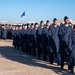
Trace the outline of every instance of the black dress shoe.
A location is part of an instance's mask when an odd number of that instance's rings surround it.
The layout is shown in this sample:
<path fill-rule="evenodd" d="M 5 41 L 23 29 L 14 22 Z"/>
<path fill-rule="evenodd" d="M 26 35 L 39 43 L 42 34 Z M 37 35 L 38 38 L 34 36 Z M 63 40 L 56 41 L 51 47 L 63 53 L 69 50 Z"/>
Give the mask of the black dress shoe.
<path fill-rule="evenodd" d="M 51 62 L 49 63 L 53 65 L 53 62 Z"/>
<path fill-rule="evenodd" d="M 46 59 L 42 59 L 45 61 L 46 61 Z"/>
<path fill-rule="evenodd" d="M 61 69 L 63 69 L 63 66 L 61 66 Z"/>

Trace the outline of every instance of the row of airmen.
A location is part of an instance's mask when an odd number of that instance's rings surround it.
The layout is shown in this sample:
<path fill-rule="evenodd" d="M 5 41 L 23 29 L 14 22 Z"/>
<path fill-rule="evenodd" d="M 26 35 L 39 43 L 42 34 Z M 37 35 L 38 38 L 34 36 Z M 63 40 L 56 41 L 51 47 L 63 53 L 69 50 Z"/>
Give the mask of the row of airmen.
<path fill-rule="evenodd" d="M 12 27 L 11 26 L 7 26 L 3 24 L 0 24 L 0 39 L 12 39 Z"/>
<path fill-rule="evenodd" d="M 68 70 L 70 70 L 73 74 L 74 70 L 74 66 L 75 62 L 74 60 L 75 56 L 75 26 L 74 24 L 73 29 L 71 25 L 69 25 L 69 21 L 70 22 L 68 17 L 66 16 L 65 15 L 64 20 L 65 24 L 60 24 L 62 25 L 58 26 L 58 20 L 55 18 L 54 18 L 52 26 L 48 20 L 47 21 L 45 26 L 43 21 L 40 22 L 40 27 L 37 22 L 36 24 L 35 22 L 35 26 L 34 24 L 28 25 L 30 24 L 23 25 L 19 27 L 15 26 L 17 27 L 14 27 L 12 32 L 13 36 L 13 44 L 15 48 L 20 49 L 24 52 L 26 52 L 26 53 L 34 56 L 34 58 L 37 54 L 38 58 L 39 59 L 43 58 L 44 61 L 48 61 L 46 60 L 49 59 L 50 64 L 53 64 L 54 60 L 54 57 L 58 66 L 59 64 L 63 70 L 64 66 L 64 62 L 66 61 L 68 65 Z"/>

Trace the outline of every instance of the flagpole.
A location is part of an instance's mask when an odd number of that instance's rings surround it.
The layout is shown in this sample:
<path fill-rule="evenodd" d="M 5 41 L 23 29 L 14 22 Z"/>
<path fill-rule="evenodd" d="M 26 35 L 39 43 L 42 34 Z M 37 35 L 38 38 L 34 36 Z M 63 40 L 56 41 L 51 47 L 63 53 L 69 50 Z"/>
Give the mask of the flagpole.
<path fill-rule="evenodd" d="M 24 23 L 24 15 L 23 17 L 23 25 Z"/>

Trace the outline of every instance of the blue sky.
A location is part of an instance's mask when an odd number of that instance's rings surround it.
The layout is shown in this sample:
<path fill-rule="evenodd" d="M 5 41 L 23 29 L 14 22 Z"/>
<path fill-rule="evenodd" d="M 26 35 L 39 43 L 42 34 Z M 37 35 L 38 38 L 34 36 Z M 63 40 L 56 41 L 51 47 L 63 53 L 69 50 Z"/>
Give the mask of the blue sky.
<path fill-rule="evenodd" d="M 0 0 L 0 21 L 6 20 L 11 22 L 18 21 L 22 21 L 23 19 L 22 20 L 21 15 L 23 12 L 24 10 L 26 13 L 26 17 L 25 15 L 24 20 L 25 22 L 30 21 L 35 21 L 39 22 L 41 20 L 45 21 L 48 20 L 52 21 L 53 18 L 57 18 L 58 19 L 62 18 L 67 15 L 68 17 L 74 20 L 75 20 L 75 0 Z"/>

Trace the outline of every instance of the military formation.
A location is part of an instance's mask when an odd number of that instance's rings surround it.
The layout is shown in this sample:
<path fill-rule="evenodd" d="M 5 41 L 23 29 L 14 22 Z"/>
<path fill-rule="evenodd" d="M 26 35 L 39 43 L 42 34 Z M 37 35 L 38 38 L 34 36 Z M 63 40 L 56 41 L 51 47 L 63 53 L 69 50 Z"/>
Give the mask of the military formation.
<path fill-rule="evenodd" d="M 0 39 L 5 39 L 3 40 L 8 39 L 12 39 L 12 30 L 13 30 L 11 25 L 9 26 L 8 27 L 6 23 L 6 25 L 2 24 L 0 24 Z"/>
<path fill-rule="evenodd" d="M 52 64 L 55 62 L 58 64 L 56 65 L 60 65 L 61 69 L 64 69 L 64 65 L 66 61 L 67 62 L 68 68 L 69 71 L 73 73 L 74 73 L 75 57 L 75 25 L 72 25 L 70 22 L 69 18 L 66 15 L 64 18 L 64 24 L 61 23 L 59 27 L 58 22 L 58 21 L 55 17 L 53 20 L 53 25 L 52 23 L 51 25 L 49 20 L 46 21 L 46 23 L 45 25 L 43 21 L 41 21 L 39 25 L 38 23 L 32 24 L 34 23 L 30 24 L 24 24 L 21 26 L 14 26 L 12 27 L 10 32 L 12 32 L 9 34 L 12 34 L 11 37 L 13 40 L 13 45 L 16 49 L 21 50 L 26 53 L 33 56 L 34 57 L 36 57 L 37 55 L 38 59 L 43 59 L 45 61 L 49 61 L 51 65 Z M 5 35 L 7 33 L 3 34 Z M 5 36 L 2 37 L 6 38 L 5 37 Z"/>

